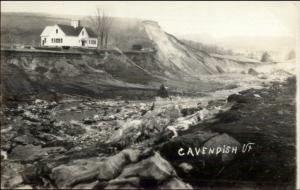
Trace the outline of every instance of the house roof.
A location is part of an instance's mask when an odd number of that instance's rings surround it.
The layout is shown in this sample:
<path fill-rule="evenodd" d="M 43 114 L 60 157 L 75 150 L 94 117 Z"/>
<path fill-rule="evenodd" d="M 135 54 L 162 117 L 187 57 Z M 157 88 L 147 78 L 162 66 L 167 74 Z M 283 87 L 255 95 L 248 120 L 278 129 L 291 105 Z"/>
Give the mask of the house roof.
<path fill-rule="evenodd" d="M 89 37 L 96 38 L 97 36 L 91 28 L 85 27 L 86 30 L 89 36 Z"/>
<path fill-rule="evenodd" d="M 80 26 L 75 28 L 74 27 L 69 25 L 57 24 L 64 33 L 69 36 L 78 36 L 83 28 L 83 27 Z"/>
<path fill-rule="evenodd" d="M 90 38 L 91 37 L 97 37 L 97 36 L 93 31 L 93 30 L 87 27 L 77 26 L 79 27 L 74 28 L 74 27 L 69 25 L 57 24 L 61 29 L 67 36 L 78 36 L 82 30 L 84 28 L 85 28 Z"/>
<path fill-rule="evenodd" d="M 53 26 L 49 26 L 45 27 L 45 28 L 41 34 L 41 36 L 46 36 L 53 30 Z"/>

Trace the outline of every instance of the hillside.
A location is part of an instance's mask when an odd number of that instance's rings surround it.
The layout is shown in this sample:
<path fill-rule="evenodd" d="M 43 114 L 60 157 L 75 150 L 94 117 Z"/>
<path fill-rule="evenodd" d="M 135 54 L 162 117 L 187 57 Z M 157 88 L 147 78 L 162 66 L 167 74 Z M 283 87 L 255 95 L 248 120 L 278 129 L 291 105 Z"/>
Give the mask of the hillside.
<path fill-rule="evenodd" d="M 295 50 L 296 46 L 296 39 L 290 36 L 232 36 L 220 38 L 216 39 L 209 35 L 205 34 L 186 34 L 188 35 L 177 36 L 184 41 L 188 41 L 209 51 L 212 49 L 216 51 L 217 46 L 223 47 L 220 49 L 230 49 L 234 51 L 237 55 L 239 53 L 245 56 L 256 57 L 254 58 L 260 59 L 263 52 L 268 51 L 275 60 L 282 60 L 286 59 L 288 52 L 292 50 Z"/>
<path fill-rule="evenodd" d="M 143 22 L 146 32 L 148 36 L 152 41 L 155 45 L 155 49 L 157 50 L 157 58 L 161 64 L 162 67 L 166 67 L 165 74 L 170 77 L 180 74 L 181 76 L 196 77 L 196 78 L 202 75 L 218 74 L 222 72 L 236 72 L 247 71 L 250 67 L 254 67 L 261 63 L 257 62 L 252 62 L 249 64 L 248 60 L 244 61 L 237 61 L 231 58 L 223 57 L 219 59 L 215 59 L 215 57 L 203 51 L 198 50 L 188 46 L 176 38 L 176 37 L 166 33 L 161 29 L 158 23 L 149 21 L 145 21 L 147 22 Z"/>

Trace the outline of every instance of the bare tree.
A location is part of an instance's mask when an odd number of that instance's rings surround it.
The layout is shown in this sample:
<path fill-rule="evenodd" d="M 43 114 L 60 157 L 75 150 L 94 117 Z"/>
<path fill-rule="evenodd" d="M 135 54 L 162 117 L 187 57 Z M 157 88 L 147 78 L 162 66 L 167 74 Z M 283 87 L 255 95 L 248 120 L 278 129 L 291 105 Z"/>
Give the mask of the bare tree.
<path fill-rule="evenodd" d="M 263 53 L 261 58 L 261 62 L 270 62 L 271 61 L 271 57 L 269 53 L 267 51 Z"/>
<path fill-rule="evenodd" d="M 296 51 L 292 50 L 288 53 L 287 58 L 287 60 L 295 59 L 296 55 L 295 57 L 295 52 Z"/>
<path fill-rule="evenodd" d="M 89 19 L 91 23 L 92 28 L 95 30 L 98 36 L 98 48 L 107 48 L 108 43 L 109 39 L 109 35 L 112 21 L 111 17 L 107 16 L 107 15 L 104 10 L 102 10 L 99 8 L 97 8 L 96 11 L 96 15 L 92 17 L 89 17 Z"/>
<path fill-rule="evenodd" d="M 8 48 L 13 48 L 14 44 L 15 46 L 16 41 L 14 37 L 11 33 L 6 33 L 5 35 L 1 35 L 1 41 L 4 42 L 5 46 L 10 47 Z"/>

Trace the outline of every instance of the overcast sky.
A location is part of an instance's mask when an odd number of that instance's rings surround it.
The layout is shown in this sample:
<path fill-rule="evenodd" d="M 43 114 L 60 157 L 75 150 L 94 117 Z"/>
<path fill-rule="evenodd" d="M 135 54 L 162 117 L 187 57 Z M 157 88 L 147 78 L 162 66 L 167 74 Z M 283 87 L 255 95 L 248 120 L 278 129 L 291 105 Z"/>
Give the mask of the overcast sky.
<path fill-rule="evenodd" d="M 100 7 L 105 9 L 111 16 L 122 17 L 127 17 L 154 20 L 158 21 L 164 30 L 170 33 L 178 35 L 189 34 L 208 34 L 215 38 L 221 38 L 231 36 L 295 36 L 299 22 L 298 18 L 299 6 L 296 2 L 213 2 L 133 2 L 119 2 L 115 1 L 109 2 L 96 2 L 92 1 L 84 2 L 76 1 L 72 2 L 68 1 L 64 2 L 58 1 L 40 1 L 24 2 L 10 1 L 12 2 L 1 1 L 1 11 L 6 12 L 38 12 L 54 14 L 79 15 L 92 15 L 95 11 L 95 7 Z"/>

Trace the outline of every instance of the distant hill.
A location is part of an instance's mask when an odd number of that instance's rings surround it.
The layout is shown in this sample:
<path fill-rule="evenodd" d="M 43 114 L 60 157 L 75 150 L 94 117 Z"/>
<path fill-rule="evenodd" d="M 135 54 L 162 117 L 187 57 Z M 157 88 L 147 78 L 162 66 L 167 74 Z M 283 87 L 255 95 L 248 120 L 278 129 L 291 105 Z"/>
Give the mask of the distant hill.
<path fill-rule="evenodd" d="M 256 58 L 260 57 L 263 52 L 267 51 L 276 59 L 284 59 L 289 51 L 295 49 L 296 45 L 296 39 L 288 36 L 277 37 L 273 36 L 259 36 L 255 37 L 243 36 L 236 36 L 217 39 L 210 36 L 206 34 L 189 34 L 185 35 L 181 35 L 180 38 L 184 40 L 199 42 L 205 46 L 212 47 L 216 46 L 221 47 L 228 49 L 232 49 L 236 53 L 240 53 L 244 55 L 248 55 L 253 54 Z"/>

